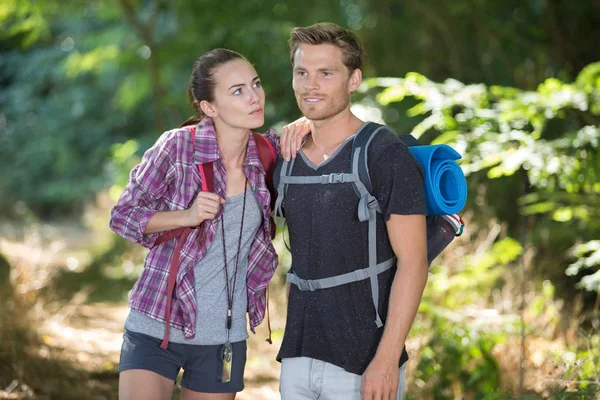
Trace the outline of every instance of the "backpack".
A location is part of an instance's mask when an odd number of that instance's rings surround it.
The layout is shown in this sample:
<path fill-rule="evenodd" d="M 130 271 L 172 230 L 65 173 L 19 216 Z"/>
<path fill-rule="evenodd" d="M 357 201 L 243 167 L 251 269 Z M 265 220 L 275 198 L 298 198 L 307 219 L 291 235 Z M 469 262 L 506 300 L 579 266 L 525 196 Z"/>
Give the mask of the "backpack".
<path fill-rule="evenodd" d="M 320 176 L 291 176 L 295 159 L 277 164 L 274 178 L 277 189 L 277 198 L 274 211 L 276 225 L 283 225 L 283 211 L 282 207 L 288 184 L 326 184 L 351 183 L 359 200 L 358 209 L 358 217 L 361 222 L 368 222 L 368 250 L 369 263 L 368 267 L 337 276 L 314 280 L 300 279 L 292 269 L 287 275 L 287 281 L 294 284 L 301 290 L 311 291 L 333 287 L 366 279 L 370 280 L 372 298 L 376 315 L 375 321 L 378 327 L 383 326 L 378 310 L 378 275 L 395 265 L 396 257 L 377 264 L 376 213 L 382 213 L 377 200 L 372 194 L 372 186 L 368 168 L 367 157 L 369 145 L 377 133 L 390 128 L 369 121 L 357 134 L 353 139 L 349 173 L 332 174 Z M 400 135 L 399 138 L 406 144 L 413 155 L 422 166 L 424 170 L 431 167 L 422 165 L 431 161 L 433 151 L 442 152 L 446 160 L 450 160 L 454 165 L 445 164 L 441 166 L 434 163 L 433 167 L 439 167 L 443 173 L 453 174 L 452 179 L 459 187 L 455 190 L 444 189 L 447 193 L 432 193 L 432 188 L 426 183 L 427 214 L 426 219 L 428 265 L 452 242 L 455 237 L 463 234 L 464 222 L 457 213 L 463 208 L 466 201 L 466 180 L 455 160 L 460 158 L 459 154 L 447 145 L 423 146 L 411 135 Z M 430 198 L 450 204 L 431 204 Z M 445 199 L 452 196 L 457 198 Z"/>
<path fill-rule="evenodd" d="M 159 236 L 152 247 L 155 247 L 165 242 L 174 238 L 178 238 L 169 270 L 167 290 L 166 315 L 167 327 L 165 331 L 165 335 L 161 344 L 161 348 L 166 349 L 168 344 L 171 307 L 171 303 L 177 275 L 179 268 L 179 262 L 181 249 L 185 240 L 191 231 L 200 227 L 191 227 L 179 228 L 168 231 Z M 259 157 L 266 172 L 265 181 L 271 195 L 271 208 L 274 206 L 275 194 L 273 182 L 273 176 L 276 159 L 276 151 L 272 144 L 262 135 L 256 132 L 252 132 L 259 151 Z M 214 177 L 213 162 L 209 162 L 202 164 L 198 164 L 198 167 L 202 182 L 201 191 L 208 192 L 214 192 Z M 188 126 L 191 137 L 192 143 L 195 147 L 195 140 L 196 126 Z M 270 217 L 271 235 L 272 240 L 276 232 L 276 226 L 272 217 Z M 204 238 L 202 236 L 199 241 L 202 242 Z"/>

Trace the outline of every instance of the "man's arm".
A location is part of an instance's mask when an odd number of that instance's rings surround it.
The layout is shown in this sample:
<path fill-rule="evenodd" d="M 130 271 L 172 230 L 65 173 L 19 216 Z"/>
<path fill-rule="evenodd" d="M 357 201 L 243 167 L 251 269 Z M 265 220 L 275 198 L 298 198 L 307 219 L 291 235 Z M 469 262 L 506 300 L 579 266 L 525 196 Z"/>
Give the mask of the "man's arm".
<path fill-rule="evenodd" d="M 379 345 L 375 356 L 362 376 L 361 393 L 364 400 L 395 398 L 397 390 L 399 375 L 398 365 L 403 346 L 419 306 L 428 275 L 427 253 L 426 246 L 426 224 L 424 215 L 398 215 L 392 214 L 387 223 L 387 231 L 394 252 L 397 257 L 397 270 L 392 284 L 387 317 L 382 338 Z"/>

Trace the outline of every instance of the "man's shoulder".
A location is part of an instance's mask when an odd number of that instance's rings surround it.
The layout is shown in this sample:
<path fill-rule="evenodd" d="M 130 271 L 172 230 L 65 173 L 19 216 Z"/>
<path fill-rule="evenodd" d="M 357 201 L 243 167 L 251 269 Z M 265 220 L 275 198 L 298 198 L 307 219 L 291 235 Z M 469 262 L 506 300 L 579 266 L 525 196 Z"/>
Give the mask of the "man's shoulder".
<path fill-rule="evenodd" d="M 380 125 L 376 130 L 376 133 L 369 144 L 368 151 L 368 158 L 371 160 L 375 160 L 384 153 L 390 151 L 399 155 L 404 153 L 408 153 L 408 148 L 407 146 L 394 131 L 393 129 L 386 125 Z"/>

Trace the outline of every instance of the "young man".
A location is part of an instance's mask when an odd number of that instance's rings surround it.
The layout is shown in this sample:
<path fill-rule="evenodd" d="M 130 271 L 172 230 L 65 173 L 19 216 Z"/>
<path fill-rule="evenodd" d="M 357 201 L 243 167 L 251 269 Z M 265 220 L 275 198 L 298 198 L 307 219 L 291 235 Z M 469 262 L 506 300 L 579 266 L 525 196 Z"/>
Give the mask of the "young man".
<path fill-rule="evenodd" d="M 377 264 L 392 259 L 391 267 L 376 275 L 375 279 L 364 279 L 320 290 L 291 283 L 285 334 L 278 358 L 282 362 L 280 390 L 283 400 L 320 399 L 401 399 L 403 390 L 406 355 L 404 343 L 417 310 L 427 278 L 425 203 L 422 171 L 406 147 L 394 133 L 385 131 L 375 135 L 367 153 L 370 179 L 381 213 L 376 214 Z M 366 125 L 351 112 L 351 95 L 361 84 L 363 48 L 354 33 L 334 24 L 326 23 L 292 29 L 290 41 L 294 91 L 300 109 L 311 125 L 311 133 L 295 160 L 291 176 L 319 176 L 349 172 L 353 136 Z M 291 272 L 300 280 L 321 280 L 369 267 L 368 223 L 359 221 L 357 214 L 359 200 L 350 183 L 331 184 L 289 184 L 281 205 L 288 224 L 293 263 Z M 378 285 L 378 306 L 375 310 L 371 281 Z"/>

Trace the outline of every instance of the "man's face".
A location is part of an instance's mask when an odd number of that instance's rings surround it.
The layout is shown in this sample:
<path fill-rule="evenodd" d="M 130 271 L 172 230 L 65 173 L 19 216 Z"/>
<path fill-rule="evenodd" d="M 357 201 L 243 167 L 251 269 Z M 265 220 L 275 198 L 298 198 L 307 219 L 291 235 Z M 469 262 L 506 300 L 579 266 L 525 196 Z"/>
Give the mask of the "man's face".
<path fill-rule="evenodd" d="M 360 85 L 360 70 L 350 73 L 342 61 L 342 50 L 336 46 L 329 44 L 312 45 L 306 44 L 300 44 L 294 55 L 293 74 L 293 87 L 299 108 L 308 119 L 317 121 L 329 119 L 350 107 L 351 93 Z"/>

